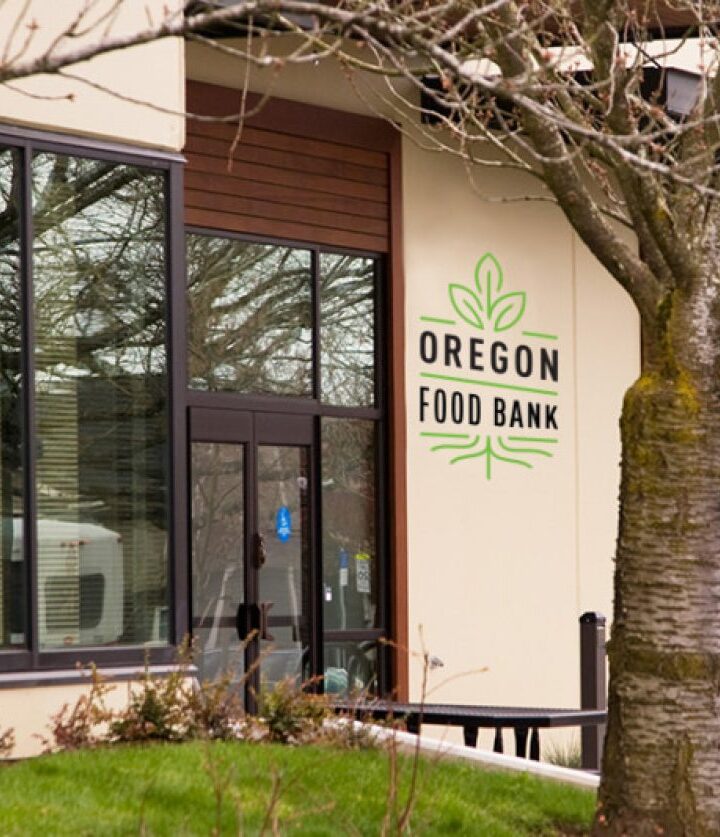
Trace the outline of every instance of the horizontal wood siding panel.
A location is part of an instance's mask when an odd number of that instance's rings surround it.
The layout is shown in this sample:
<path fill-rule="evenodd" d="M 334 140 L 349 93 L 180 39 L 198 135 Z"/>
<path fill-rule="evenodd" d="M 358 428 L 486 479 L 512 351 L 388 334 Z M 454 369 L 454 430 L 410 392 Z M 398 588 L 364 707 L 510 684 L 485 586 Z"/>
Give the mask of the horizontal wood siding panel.
<path fill-rule="evenodd" d="M 304 241 L 319 244 L 381 253 L 387 252 L 388 242 L 387 238 L 346 231 L 328 229 L 314 226 L 225 213 L 209 210 L 196 209 L 188 207 L 185 214 L 186 225 L 224 230 L 252 235 L 253 234 Z"/>
<path fill-rule="evenodd" d="M 387 171 L 353 164 L 332 159 L 325 159 L 304 155 L 290 151 L 278 151 L 273 149 L 247 145 L 242 141 L 234 148 L 230 161 L 231 141 L 202 138 L 190 135 L 186 147 L 186 153 L 196 153 L 216 158 L 222 162 L 227 170 L 231 171 L 238 162 L 255 163 L 292 171 L 298 171 L 323 175 L 345 180 L 350 180 L 387 187 L 388 182 Z"/>
<path fill-rule="evenodd" d="M 225 213 L 256 216 L 270 220 L 275 219 L 314 226 L 319 226 L 341 230 L 354 230 L 360 226 L 364 232 L 383 237 L 387 236 L 387 222 L 380 220 L 376 220 L 313 209 L 306 207 L 291 206 L 259 200 L 249 199 L 243 196 L 220 195 L 202 191 L 186 190 L 186 204 L 192 208 L 214 210 Z"/>
<path fill-rule="evenodd" d="M 231 172 L 227 171 L 226 161 L 218 158 L 190 153 L 186 155 L 189 170 L 221 175 L 226 178 L 234 178 L 240 181 L 248 179 L 261 182 L 268 181 L 280 185 L 291 186 L 301 190 L 307 189 L 375 201 L 385 203 L 387 199 L 387 189 L 379 186 L 364 184 L 353 181 L 347 181 L 325 176 L 308 174 L 300 171 L 294 172 L 263 165 L 247 163 L 236 163 Z M 237 185 L 239 194 L 242 185 Z"/>
<path fill-rule="evenodd" d="M 263 162 L 267 166 L 275 166 L 286 169 L 295 169 L 302 166 L 303 170 L 354 180 L 358 180 L 362 183 L 374 183 L 379 186 L 387 186 L 388 181 L 387 168 L 376 166 L 365 166 L 340 157 L 329 157 L 316 154 L 307 154 L 297 148 L 277 148 L 259 143 L 249 142 L 246 131 L 242 131 L 242 141 L 236 145 L 232 156 L 232 160 L 242 160 L 249 163 Z M 215 157 L 220 157 L 227 165 L 231 147 L 227 137 L 218 138 L 206 137 L 188 132 L 186 151 L 195 151 Z M 263 138 L 278 136 L 267 131 L 262 131 Z M 344 150 L 348 146 L 342 145 L 334 147 Z M 293 142 L 287 145 L 296 145 L 296 137 L 292 137 Z"/>
<path fill-rule="evenodd" d="M 377 252 L 389 251 L 389 162 L 395 134 L 382 120 L 280 100 L 271 100 L 246 121 L 238 137 L 236 124 L 189 120 L 188 129 L 185 199 L 187 223 L 193 226 Z M 191 82 L 188 86 L 188 110 L 222 118 L 233 113 L 239 102 L 238 91 Z"/>
<path fill-rule="evenodd" d="M 270 99 L 261 104 L 259 95 L 250 93 L 247 98 L 246 110 L 252 112 L 255 107 L 261 105 L 259 111 L 247 120 L 248 125 L 255 128 L 368 150 L 390 153 L 395 141 L 396 131 L 387 121 L 376 118 L 283 99 Z M 238 115 L 241 95 L 238 90 L 200 82 L 190 81 L 187 88 L 187 109 L 190 114 L 196 113 L 207 117 L 225 118 Z M 227 125 L 232 136 L 235 132 L 232 126 Z"/>
<path fill-rule="evenodd" d="M 254 128 L 244 125 L 241 134 L 242 143 L 247 145 L 271 148 L 284 151 L 295 151 L 300 154 L 326 159 L 332 159 L 351 162 L 358 165 L 385 170 L 388 165 L 386 153 L 370 151 L 346 145 L 342 145 Z M 227 141 L 229 129 L 235 135 L 236 126 L 211 122 L 190 121 L 187 126 L 188 137 Z"/>
<path fill-rule="evenodd" d="M 326 193 L 281 186 L 265 182 L 243 180 L 240 189 L 243 197 L 258 199 L 287 205 L 304 207 L 351 215 L 357 215 L 374 219 L 388 220 L 389 210 L 387 203 L 367 201 L 353 197 L 336 196 Z M 185 182 L 188 192 L 200 191 L 220 195 L 239 195 L 237 183 L 221 175 L 211 175 L 187 169 L 185 175 Z"/>

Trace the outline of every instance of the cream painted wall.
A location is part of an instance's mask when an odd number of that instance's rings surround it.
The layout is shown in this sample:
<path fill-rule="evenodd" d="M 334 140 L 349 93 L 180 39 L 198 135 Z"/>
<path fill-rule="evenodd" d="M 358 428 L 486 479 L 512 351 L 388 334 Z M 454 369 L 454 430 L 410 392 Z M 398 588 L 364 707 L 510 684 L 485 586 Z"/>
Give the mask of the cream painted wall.
<path fill-rule="evenodd" d="M 577 699 L 575 686 L 577 589 L 574 445 L 575 441 L 574 274 L 570 231 L 557 212 L 542 204 L 495 204 L 483 202 L 467 187 L 464 168 L 453 159 L 427 155 L 409 143 L 404 146 L 405 251 L 407 291 L 407 359 L 410 629 L 423 624 L 425 642 L 432 653 L 443 659 L 444 668 L 431 676 L 434 682 L 459 672 L 487 667 L 487 672 L 454 680 L 436 691 L 438 700 L 503 704 L 572 705 Z M 432 443 L 418 434 L 442 427 L 419 423 L 419 375 L 430 367 L 419 359 L 420 316 L 454 317 L 446 289 L 450 281 L 472 286 L 475 263 L 486 250 L 491 250 L 503 266 L 506 290 L 527 291 L 527 310 L 521 323 L 529 330 L 557 334 L 560 357 L 558 431 L 559 441 L 552 458 L 534 457 L 532 470 L 496 462 L 490 479 L 486 479 L 484 457 L 450 464 L 448 453 L 430 451 Z M 496 195 L 503 189 L 507 173 L 482 177 L 485 190 Z M 479 333 L 461 323 L 449 329 L 466 340 Z M 481 391 L 484 406 L 502 390 Z M 419 694 L 419 670 L 415 665 L 413 692 Z M 478 392 L 475 387 L 459 385 L 459 392 Z M 492 377 L 464 370 L 469 378 Z M 487 415 L 478 431 L 487 430 Z M 521 383 L 517 378 L 497 381 Z"/>
<path fill-rule="evenodd" d="M 579 611 L 600 610 L 611 619 L 612 585 L 611 569 L 617 528 L 617 500 L 619 489 L 620 434 L 619 419 L 624 392 L 638 374 L 640 367 L 640 336 L 637 312 L 624 291 L 608 277 L 585 246 L 576 239 L 574 249 L 576 284 L 576 351 L 578 375 L 577 420 L 578 424 L 577 483 L 578 529 L 578 591 Z"/>
<path fill-rule="evenodd" d="M 498 196 L 537 194 L 537 186 L 514 173 L 477 169 L 471 189 L 465 168 L 457 159 L 422 150 L 407 137 L 403 142 L 403 205 L 407 341 L 409 593 L 411 643 L 419 650 L 421 625 L 426 648 L 443 661 L 444 667 L 429 674 L 433 697 L 443 701 L 577 706 L 579 699 L 578 617 L 586 609 L 612 613 L 612 558 L 616 538 L 619 449 L 618 423 L 623 393 L 639 371 L 639 329 L 634 307 L 569 228 L 559 210 L 545 203 L 497 203 Z M 532 470 L 517 466 L 498 467 L 489 482 L 481 459 L 450 464 L 448 455 L 430 452 L 431 440 L 419 438 L 418 393 L 421 372 L 429 370 L 417 355 L 422 316 L 453 317 L 446 290 L 450 282 L 472 285 L 475 262 L 488 249 L 496 255 L 505 271 L 506 290 L 527 291 L 523 329 L 557 334 L 560 353 L 559 442 L 553 458 L 534 457 Z M 377 83 L 361 81 L 362 99 L 332 65 L 324 63 L 279 74 L 251 69 L 249 87 L 279 96 L 340 109 L 371 113 L 387 107 L 379 100 Z M 188 76 L 199 80 L 236 87 L 244 78 L 234 60 L 192 45 L 188 53 Z M 411 671 L 412 697 L 420 696 L 421 668 L 416 658 Z M 479 334 L 463 325 L 452 330 L 466 338 Z M 476 671 L 440 685 L 457 674 Z M 458 391 L 479 391 L 458 385 Z"/>
<path fill-rule="evenodd" d="M 166 40 L 98 57 L 67 70 L 80 78 L 71 79 L 45 75 L 0 86 L 0 123 L 16 124 L 177 151 L 184 145 L 184 51 L 181 39 Z M 32 0 L 25 10 L 23 0 L 9 0 L 0 10 L 0 51 L 20 52 L 32 21 L 38 24 L 24 56 L 43 55 L 52 42 L 73 20 L 85 0 Z M 104 38 L 106 33 L 123 34 L 146 28 L 149 14 L 158 19 L 165 9 L 181 7 L 181 0 L 124 0 L 117 15 L 101 22 L 86 35 L 87 39 Z M 111 0 L 102 0 L 94 6 L 87 22 L 97 22 L 115 3 Z M 103 89 L 92 87 L 82 79 L 98 85 Z M 20 23 L 13 33 L 13 25 L 17 19 Z"/>

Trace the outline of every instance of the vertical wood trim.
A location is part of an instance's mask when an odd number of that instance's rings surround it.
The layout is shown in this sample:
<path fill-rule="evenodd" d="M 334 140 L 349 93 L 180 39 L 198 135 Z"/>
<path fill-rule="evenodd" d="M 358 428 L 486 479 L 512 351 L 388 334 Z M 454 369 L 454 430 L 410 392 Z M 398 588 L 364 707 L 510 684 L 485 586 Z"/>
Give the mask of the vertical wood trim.
<path fill-rule="evenodd" d="M 390 183 L 389 336 L 389 412 L 388 419 L 390 439 L 390 493 L 392 606 L 391 621 L 392 639 L 394 643 L 392 674 L 392 688 L 400 701 L 407 701 L 409 694 L 409 637 L 407 515 L 407 444 L 405 378 L 405 293 L 402 189 L 402 135 L 396 131 L 389 156 Z"/>

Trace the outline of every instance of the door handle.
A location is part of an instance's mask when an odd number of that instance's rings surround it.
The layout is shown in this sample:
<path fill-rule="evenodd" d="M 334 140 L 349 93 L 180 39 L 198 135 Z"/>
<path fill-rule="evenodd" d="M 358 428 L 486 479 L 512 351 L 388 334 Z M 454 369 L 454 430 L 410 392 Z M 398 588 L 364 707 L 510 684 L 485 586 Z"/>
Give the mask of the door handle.
<path fill-rule="evenodd" d="M 265 539 L 262 533 L 258 532 L 255 537 L 255 560 L 257 568 L 262 568 L 265 564 L 267 560 L 267 551 Z"/>
<path fill-rule="evenodd" d="M 268 628 L 268 614 L 270 610 L 274 605 L 274 602 L 268 601 L 259 603 L 259 615 L 260 619 L 259 632 L 259 636 L 261 640 L 274 641 L 274 636 L 269 633 Z"/>
<path fill-rule="evenodd" d="M 253 632 L 258 632 L 260 627 L 260 611 L 257 605 L 253 604 L 241 603 L 238 607 L 236 614 L 236 628 L 239 639 L 243 642 L 246 642 Z"/>

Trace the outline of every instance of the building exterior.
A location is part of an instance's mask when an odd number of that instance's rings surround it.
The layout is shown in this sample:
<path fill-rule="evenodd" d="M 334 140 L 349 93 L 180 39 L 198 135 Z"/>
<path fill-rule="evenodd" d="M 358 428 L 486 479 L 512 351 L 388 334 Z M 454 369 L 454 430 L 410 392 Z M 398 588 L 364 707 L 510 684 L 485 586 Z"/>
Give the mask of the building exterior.
<path fill-rule="evenodd" d="M 159 672 L 174 662 L 176 644 L 190 633 L 198 642 L 200 675 L 242 671 L 259 653 L 263 678 L 323 675 L 328 691 L 359 687 L 417 699 L 422 676 L 417 651 L 425 647 L 445 664 L 430 676 L 435 701 L 577 706 L 579 689 L 577 618 L 585 609 L 610 613 L 622 394 L 639 369 L 639 327 L 632 304 L 587 251 L 555 208 L 539 203 L 497 203 L 496 198 L 528 193 L 522 176 L 501 169 L 469 173 L 459 159 L 420 148 L 412 115 L 393 126 L 377 87 L 368 81 L 361 91 L 332 63 L 246 73 L 234 57 L 199 44 L 167 40 L 100 57 L 73 70 L 73 78 L 34 78 L 0 90 L 0 316 L 0 503 L 0 727 L 16 728 L 19 754 L 33 752 L 49 716 L 87 687 L 76 663 L 96 663 L 109 679 L 130 680 L 145 659 Z M 72 11 L 38 0 L 29 9 L 42 24 L 34 48 L 41 49 Z M 269 96 L 239 131 L 235 120 L 247 83 L 251 108 Z M 146 5 L 127 3 L 116 26 L 132 28 Z M 262 637 L 242 654 L 238 635 L 254 629 Z"/>

